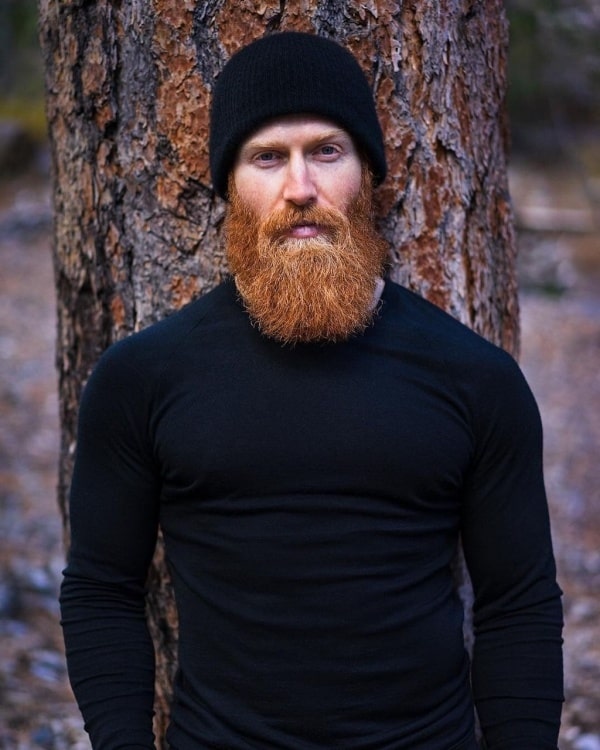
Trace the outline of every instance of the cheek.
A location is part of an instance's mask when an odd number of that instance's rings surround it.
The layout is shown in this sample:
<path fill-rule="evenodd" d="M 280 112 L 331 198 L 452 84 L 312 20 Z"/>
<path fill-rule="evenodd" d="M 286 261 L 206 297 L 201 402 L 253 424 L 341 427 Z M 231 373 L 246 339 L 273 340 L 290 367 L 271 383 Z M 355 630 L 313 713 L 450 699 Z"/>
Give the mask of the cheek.
<path fill-rule="evenodd" d="M 331 184 L 329 190 L 330 201 L 339 209 L 347 209 L 358 196 L 361 190 L 362 180 L 361 170 L 356 170 L 339 175 Z"/>
<path fill-rule="evenodd" d="M 262 219 L 270 211 L 274 193 L 273 187 L 268 180 L 261 180 L 259 176 L 254 175 L 251 179 L 247 179 L 242 175 L 234 175 L 234 182 L 237 194 L 242 202 L 253 212 L 258 219 Z"/>

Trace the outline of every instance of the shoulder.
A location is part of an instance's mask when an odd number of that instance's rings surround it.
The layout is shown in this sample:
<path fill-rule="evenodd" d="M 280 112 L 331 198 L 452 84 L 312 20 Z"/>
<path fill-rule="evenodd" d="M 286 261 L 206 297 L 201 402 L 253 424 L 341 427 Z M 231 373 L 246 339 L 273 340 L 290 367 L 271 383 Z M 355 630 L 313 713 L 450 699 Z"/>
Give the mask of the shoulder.
<path fill-rule="evenodd" d="M 212 290 L 161 320 L 112 344 L 102 355 L 101 362 L 121 363 L 144 370 L 156 364 L 167 361 L 172 354 L 187 338 L 204 325 L 218 324 L 227 314 L 227 308 L 235 304 L 235 293 L 230 282 L 224 282 Z"/>
<path fill-rule="evenodd" d="M 451 364 L 452 362 L 481 365 L 487 362 L 510 369 L 517 365 L 513 358 L 504 350 L 497 346 L 439 307 L 416 293 L 391 281 L 387 281 L 382 301 L 382 312 L 387 326 L 410 335 Z"/>
<path fill-rule="evenodd" d="M 236 306 L 235 290 L 231 282 L 224 282 L 206 294 L 191 302 L 180 310 L 153 324 L 114 343 L 106 349 L 99 359 L 90 377 L 86 390 L 146 389 L 159 378 L 162 372 L 182 348 L 191 346 L 190 339 L 199 335 L 204 327 L 217 327 L 234 314 Z"/>
<path fill-rule="evenodd" d="M 445 381 L 452 392 L 461 394 L 465 401 L 470 404 L 474 414 L 488 414 L 505 410 L 512 414 L 527 413 L 534 415 L 537 409 L 532 393 L 516 360 L 506 351 L 486 339 L 432 303 L 415 293 L 397 284 L 387 281 L 383 299 L 382 319 L 386 323 L 388 337 L 402 336 L 410 338 L 412 346 Z"/>

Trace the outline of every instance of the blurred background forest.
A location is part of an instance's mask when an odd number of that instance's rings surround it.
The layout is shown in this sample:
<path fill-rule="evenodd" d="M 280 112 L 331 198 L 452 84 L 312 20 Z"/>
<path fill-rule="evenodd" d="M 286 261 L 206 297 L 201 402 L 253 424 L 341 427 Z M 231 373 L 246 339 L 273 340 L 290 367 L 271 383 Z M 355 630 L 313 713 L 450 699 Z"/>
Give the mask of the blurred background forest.
<path fill-rule="evenodd" d="M 508 106 L 511 126 L 510 182 L 518 233 L 522 323 L 521 364 L 539 402 L 546 434 L 546 475 L 560 581 L 565 593 L 565 671 L 567 699 L 560 745 L 562 750 L 600 750 L 600 356 L 600 0 L 506 0 L 511 30 Z M 58 429 L 54 359 L 54 297 L 51 249 L 50 171 L 44 112 L 42 63 L 37 42 L 37 9 L 35 0 L 0 0 L 0 750 L 89 748 L 67 684 L 58 621 L 56 594 L 63 562 L 62 531 L 55 499 Z"/>

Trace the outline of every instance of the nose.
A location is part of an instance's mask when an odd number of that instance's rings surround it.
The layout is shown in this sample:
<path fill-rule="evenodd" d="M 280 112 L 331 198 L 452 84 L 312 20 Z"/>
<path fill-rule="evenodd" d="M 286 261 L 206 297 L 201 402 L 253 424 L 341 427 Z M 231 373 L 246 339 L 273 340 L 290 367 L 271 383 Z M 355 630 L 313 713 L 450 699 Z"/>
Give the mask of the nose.
<path fill-rule="evenodd" d="M 292 203 L 298 206 L 305 206 L 316 201 L 317 195 L 317 187 L 306 160 L 300 155 L 290 157 L 286 168 L 285 179 L 283 189 L 283 197 L 285 201 Z"/>

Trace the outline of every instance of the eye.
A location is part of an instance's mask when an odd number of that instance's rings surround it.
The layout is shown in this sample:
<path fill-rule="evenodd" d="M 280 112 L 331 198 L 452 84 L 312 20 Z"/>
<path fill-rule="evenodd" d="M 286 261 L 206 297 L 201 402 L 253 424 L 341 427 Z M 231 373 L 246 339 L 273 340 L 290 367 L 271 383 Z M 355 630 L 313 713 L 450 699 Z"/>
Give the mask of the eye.
<path fill-rule="evenodd" d="M 268 166 L 276 162 L 278 158 L 278 154 L 273 151 L 264 151 L 260 152 L 254 156 L 254 161 L 260 166 Z"/>
<path fill-rule="evenodd" d="M 322 144 L 316 151 L 316 156 L 321 159 L 325 161 L 332 161 L 336 159 L 340 154 L 340 149 L 336 146 L 332 144 Z"/>

